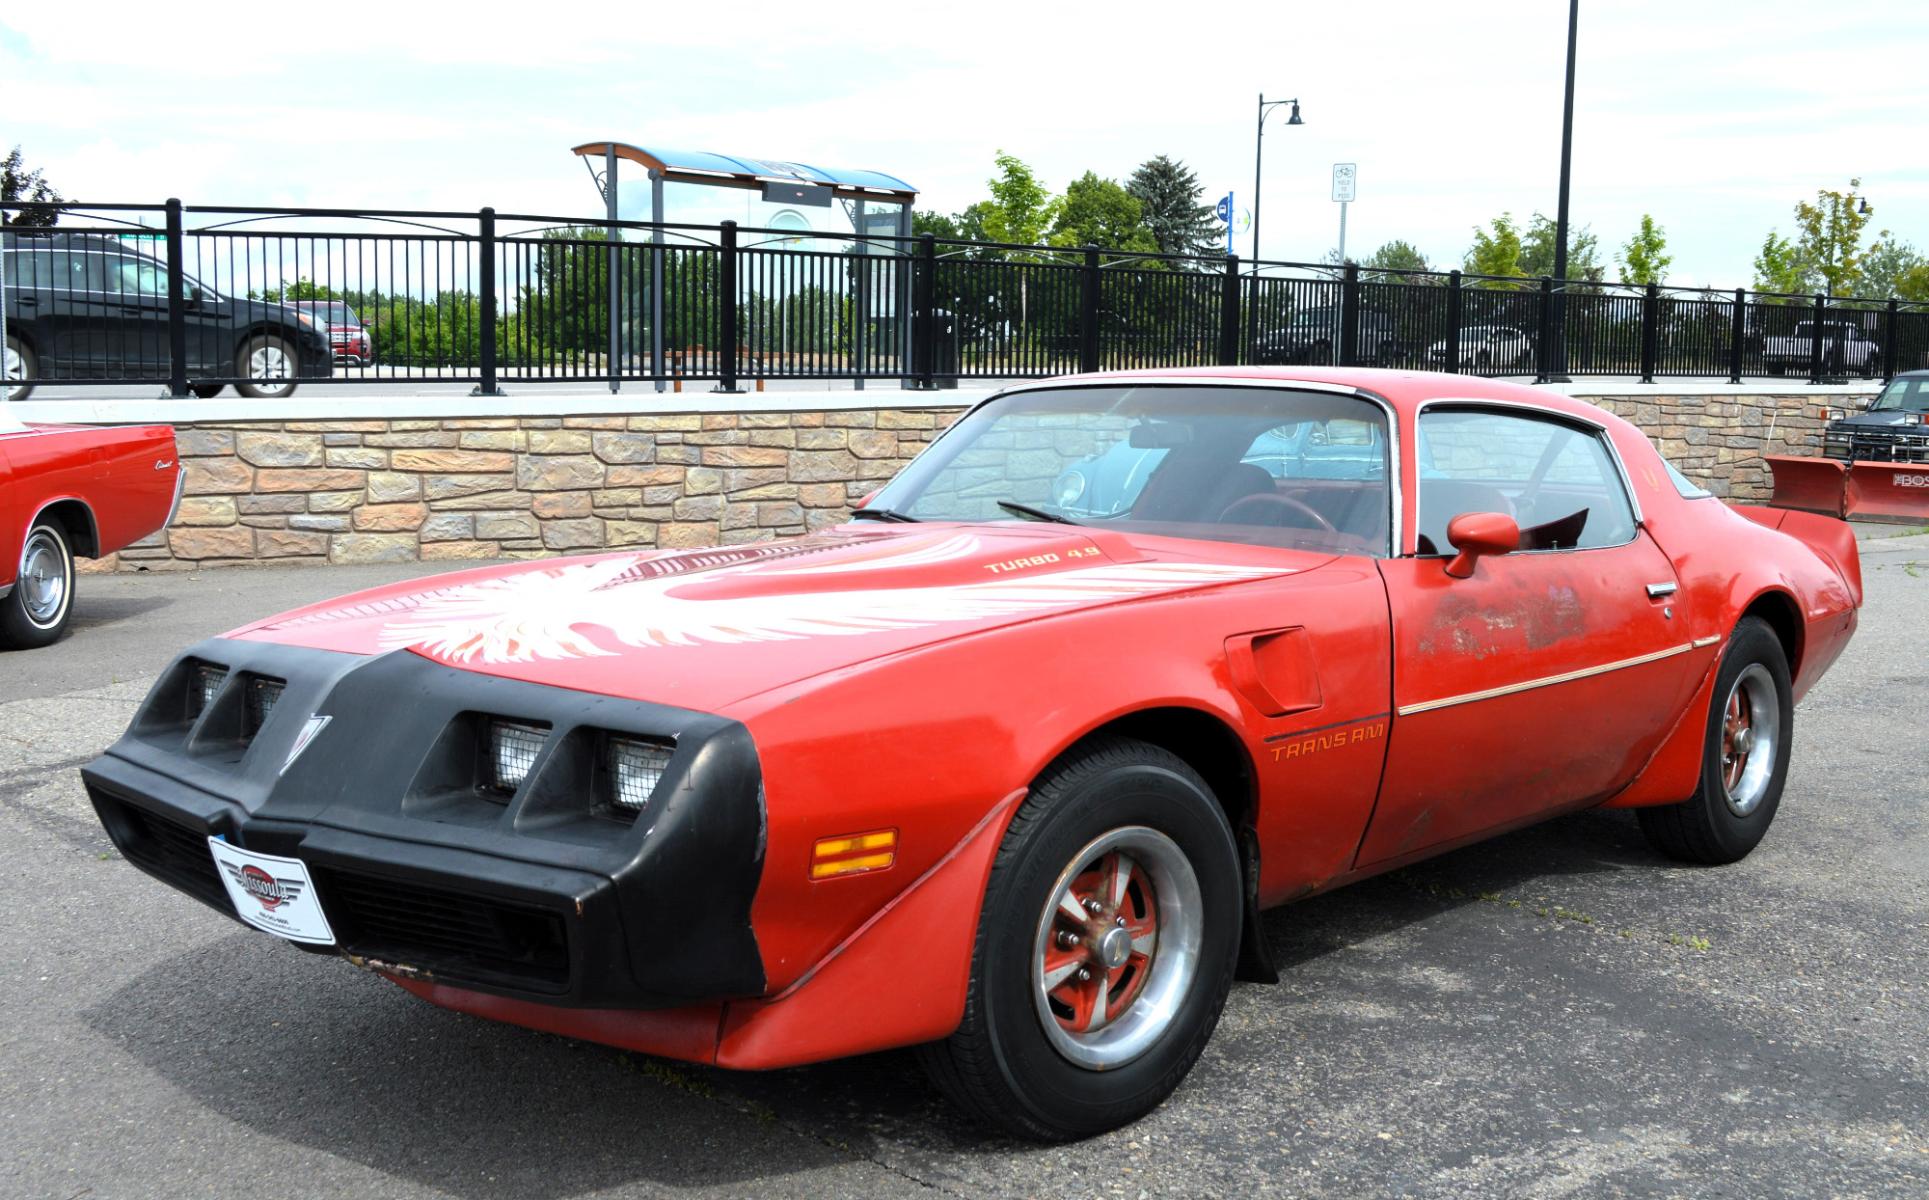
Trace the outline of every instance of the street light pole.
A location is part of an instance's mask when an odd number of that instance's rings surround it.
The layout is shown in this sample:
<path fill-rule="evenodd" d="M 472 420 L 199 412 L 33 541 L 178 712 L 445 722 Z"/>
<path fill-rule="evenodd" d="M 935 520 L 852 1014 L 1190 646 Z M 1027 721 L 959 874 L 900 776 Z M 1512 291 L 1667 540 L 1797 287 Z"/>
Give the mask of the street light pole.
<path fill-rule="evenodd" d="M 1556 287 L 1553 328 L 1554 343 L 1551 356 L 1543 360 L 1550 364 L 1549 381 L 1565 383 L 1567 367 L 1565 339 L 1565 295 L 1567 276 L 1570 183 L 1579 0 L 1570 0 L 1568 31 L 1555 256 L 1553 272 Z"/>
<path fill-rule="evenodd" d="M 1255 158 L 1255 183 L 1253 205 L 1253 227 L 1252 248 L 1253 272 L 1257 274 L 1259 255 L 1264 122 L 1270 109 L 1284 105 L 1291 105 L 1288 125 L 1302 125 L 1298 99 L 1267 102 L 1261 92 L 1258 101 Z"/>

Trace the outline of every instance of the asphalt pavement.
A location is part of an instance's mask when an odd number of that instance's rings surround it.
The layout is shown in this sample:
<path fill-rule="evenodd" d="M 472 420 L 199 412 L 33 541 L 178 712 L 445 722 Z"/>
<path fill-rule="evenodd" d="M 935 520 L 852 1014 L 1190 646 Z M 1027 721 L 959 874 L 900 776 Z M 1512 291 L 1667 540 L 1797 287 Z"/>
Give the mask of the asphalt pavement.
<path fill-rule="evenodd" d="M 1792 771 L 1776 826 L 1753 857 L 1728 869 L 1683 868 L 1655 857 L 1626 813 L 1575 815 L 1269 914 L 1266 925 L 1283 983 L 1236 986 L 1216 1037 L 1180 1092 L 1138 1126 L 1076 1145 L 1039 1148 L 979 1132 L 930 1091 L 905 1052 L 753 1076 L 685 1066 L 442 1012 L 355 968 L 247 930 L 141 874 L 114 853 L 81 791 L 76 768 L 116 738 L 159 667 L 181 646 L 273 610 L 432 568 L 282 568 L 82 579 L 74 636 L 51 649 L 0 656 L 0 1053 L 0 1197 L 281 1197 L 980 1196 L 1929 1196 L 1929 538 L 1923 533 L 1864 541 L 1868 599 L 1856 641 L 1797 713 Z"/>

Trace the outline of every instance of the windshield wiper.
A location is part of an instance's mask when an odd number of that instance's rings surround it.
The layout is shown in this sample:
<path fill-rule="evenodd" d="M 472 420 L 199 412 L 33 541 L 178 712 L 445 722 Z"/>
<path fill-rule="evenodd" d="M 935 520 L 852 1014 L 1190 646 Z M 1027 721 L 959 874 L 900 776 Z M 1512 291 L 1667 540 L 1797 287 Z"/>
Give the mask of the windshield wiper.
<path fill-rule="evenodd" d="M 1011 500 L 999 500 L 995 503 L 1002 509 L 1034 520 L 1075 525 L 1081 524 L 1066 516 Z"/>
<path fill-rule="evenodd" d="M 916 523 L 921 519 L 901 512 L 885 508 L 870 507 L 853 510 L 852 520 L 867 519 L 888 522 Z"/>

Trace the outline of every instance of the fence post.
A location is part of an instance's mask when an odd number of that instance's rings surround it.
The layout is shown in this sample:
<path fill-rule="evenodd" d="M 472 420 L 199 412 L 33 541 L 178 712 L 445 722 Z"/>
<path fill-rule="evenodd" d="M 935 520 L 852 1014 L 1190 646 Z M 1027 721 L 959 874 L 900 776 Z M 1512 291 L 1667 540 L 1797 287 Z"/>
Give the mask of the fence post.
<path fill-rule="evenodd" d="M 1884 329 L 1882 352 L 1883 356 L 1882 369 L 1885 382 L 1893 379 L 1897 372 L 1898 359 L 1897 336 L 1899 324 L 1899 300 L 1892 296 L 1887 302 Z"/>
<path fill-rule="evenodd" d="M 1223 277 L 1218 351 L 1217 360 L 1219 365 L 1236 365 L 1238 361 L 1238 342 L 1240 295 L 1239 256 L 1228 253 Z"/>
<path fill-rule="evenodd" d="M 719 337 L 721 344 L 718 348 L 719 382 L 712 390 L 719 393 L 736 393 L 742 391 L 738 386 L 738 346 L 737 279 L 738 265 L 737 242 L 737 221 L 725 220 L 721 224 L 719 274 Z"/>
<path fill-rule="evenodd" d="M 913 282 L 913 312 L 912 316 L 914 387 L 919 390 L 934 390 L 936 386 L 934 375 L 937 355 L 935 315 L 934 311 L 936 258 L 935 237 L 929 233 L 921 235 Z"/>
<path fill-rule="evenodd" d="M 1101 277 L 1100 272 L 1100 253 L 1096 246 L 1085 247 L 1083 268 L 1081 272 L 1081 309 L 1079 355 L 1080 371 L 1086 373 L 1096 372 L 1099 368 L 1099 326 Z"/>
<path fill-rule="evenodd" d="M 1740 384 L 1742 380 L 1747 329 L 1745 289 L 1737 288 L 1734 294 L 1734 309 L 1732 319 L 1730 357 L 1730 384 Z"/>
<path fill-rule="evenodd" d="M 1462 290 L 1463 284 L 1462 273 L 1458 268 L 1449 272 L 1447 315 L 1448 328 L 1447 339 L 1447 371 L 1458 374 L 1461 368 L 1461 349 L 1462 307 L 1463 303 Z"/>
<path fill-rule="evenodd" d="M 1808 382 L 1812 384 L 1820 382 L 1822 371 L 1823 337 L 1823 316 L 1826 303 L 1826 296 L 1819 293 L 1814 296 L 1814 305 L 1812 310 L 1811 329 L 1810 368 Z"/>
<path fill-rule="evenodd" d="M 169 198 L 165 206 L 165 220 L 169 379 L 165 396 L 175 398 L 188 397 L 184 283 L 184 235 L 182 202 L 177 198 Z"/>
<path fill-rule="evenodd" d="M 491 207 L 483 207 L 478 214 L 480 339 L 478 348 L 480 380 L 471 395 L 494 396 L 502 394 L 498 381 L 498 369 L 496 345 L 496 328 L 497 316 L 495 210 Z"/>
<path fill-rule="evenodd" d="M 1537 383 L 1550 382 L 1552 357 L 1553 296 L 1553 277 L 1543 275 L 1541 279 L 1538 319 L 1537 354 Z"/>
<path fill-rule="evenodd" d="M 1658 283 L 1650 282 L 1646 288 L 1643 300 L 1641 354 L 1641 383 L 1654 384 L 1658 354 L 1659 296 Z"/>
<path fill-rule="evenodd" d="M 1347 263 L 1344 268 L 1342 283 L 1340 343 L 1338 358 L 1340 365 L 1353 366 L 1359 363 L 1360 280 L 1357 264 Z"/>

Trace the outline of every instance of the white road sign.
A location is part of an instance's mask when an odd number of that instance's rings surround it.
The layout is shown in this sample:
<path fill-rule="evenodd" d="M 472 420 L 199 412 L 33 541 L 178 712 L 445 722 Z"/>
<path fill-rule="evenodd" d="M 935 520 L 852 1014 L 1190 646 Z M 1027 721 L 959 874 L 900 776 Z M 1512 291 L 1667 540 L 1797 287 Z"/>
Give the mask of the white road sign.
<path fill-rule="evenodd" d="M 1351 202 L 1356 199 L 1357 163 L 1336 163 L 1332 170 L 1332 201 L 1337 202 Z"/>

